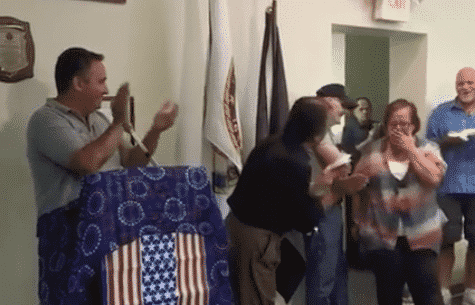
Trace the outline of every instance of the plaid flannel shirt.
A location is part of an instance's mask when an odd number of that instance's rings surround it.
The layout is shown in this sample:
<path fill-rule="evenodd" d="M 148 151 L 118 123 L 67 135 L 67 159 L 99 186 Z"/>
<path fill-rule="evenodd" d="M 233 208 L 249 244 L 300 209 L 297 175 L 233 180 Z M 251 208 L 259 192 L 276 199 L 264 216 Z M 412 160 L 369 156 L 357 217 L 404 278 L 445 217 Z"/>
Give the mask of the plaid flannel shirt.
<path fill-rule="evenodd" d="M 447 220 L 444 214 L 437 204 L 435 187 L 430 188 L 421 184 L 411 165 L 402 180 L 396 179 L 389 169 L 387 161 L 382 152 L 387 139 L 383 138 L 371 143 L 364 148 L 362 156 L 354 171 L 368 175 L 370 182 L 367 188 L 359 193 L 357 206 L 355 208 L 355 222 L 359 228 L 359 233 L 363 243 L 369 251 L 383 248 L 390 249 L 395 249 L 398 236 L 402 235 L 407 237 L 411 250 L 426 249 L 431 249 L 438 252 L 442 241 L 442 226 Z M 438 160 L 435 164 L 445 172 L 446 165 L 441 156 L 439 148 L 436 143 L 426 140 L 417 139 L 416 144 L 428 157 L 431 153 Z M 400 212 L 394 206 L 394 200 L 407 200 L 411 206 L 410 211 Z"/>

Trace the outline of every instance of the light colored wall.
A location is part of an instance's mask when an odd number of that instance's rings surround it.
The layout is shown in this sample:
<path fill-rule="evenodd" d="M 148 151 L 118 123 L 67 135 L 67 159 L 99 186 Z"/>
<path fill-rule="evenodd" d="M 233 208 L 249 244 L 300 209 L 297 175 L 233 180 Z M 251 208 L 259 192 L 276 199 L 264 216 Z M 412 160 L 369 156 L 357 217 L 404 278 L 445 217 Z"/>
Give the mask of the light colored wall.
<path fill-rule="evenodd" d="M 393 101 L 399 98 L 404 98 L 410 101 L 414 101 L 419 103 L 418 114 L 421 119 L 421 130 L 418 134 L 425 134 L 426 119 L 431 109 L 430 105 L 423 105 L 426 95 L 426 82 L 427 78 L 421 78 L 420 75 L 426 75 L 427 63 L 427 35 L 398 35 L 390 38 L 390 81 L 391 87 L 389 101 Z"/>
<path fill-rule="evenodd" d="M 35 77 L 15 84 L 0 83 L 0 187 L 2 210 L 0 217 L 0 267 L 3 271 L 0 280 L 0 294 L 5 304 L 36 304 L 37 265 L 35 229 L 36 219 L 32 186 L 25 154 L 25 125 L 30 114 L 44 103 L 46 97 L 55 95 L 53 68 L 57 56 L 66 48 L 75 45 L 83 46 L 105 54 L 109 88 L 112 94 L 124 80 L 129 80 L 137 105 L 137 133 L 143 136 L 162 100 L 167 97 L 180 103 L 180 123 L 162 137 L 155 159 L 164 164 L 199 162 L 200 158 L 202 99 L 207 40 L 207 0 L 127 0 L 126 6 L 75 0 L 0 0 L 0 15 L 11 16 L 30 23 L 36 51 Z M 278 0 L 277 19 L 280 31 L 290 101 L 300 96 L 314 94 L 317 88 L 334 80 L 332 66 L 332 24 L 336 24 L 413 32 L 427 34 L 427 84 L 425 100 L 419 102 L 419 106 L 436 104 L 454 95 L 454 76 L 460 67 L 473 66 L 471 55 L 475 42 L 467 38 L 475 8 L 470 0 L 447 1 L 443 0 L 424 0 L 421 5 L 413 5 L 411 20 L 405 24 L 372 22 L 372 0 Z M 254 138 L 255 105 L 259 62 L 264 24 L 264 12 L 271 0 L 228 0 L 232 40 L 236 57 L 237 89 L 243 127 L 245 156 L 252 149 Z"/>
<path fill-rule="evenodd" d="M 346 67 L 345 71 L 346 79 L 345 87 L 348 95 L 355 99 L 362 96 L 368 97 L 372 103 L 373 115 L 374 120 L 382 121 L 384 110 L 389 101 L 390 74 L 389 67 L 390 62 L 389 49 L 389 37 L 362 36 L 358 35 L 346 35 L 347 48 L 346 57 Z"/>

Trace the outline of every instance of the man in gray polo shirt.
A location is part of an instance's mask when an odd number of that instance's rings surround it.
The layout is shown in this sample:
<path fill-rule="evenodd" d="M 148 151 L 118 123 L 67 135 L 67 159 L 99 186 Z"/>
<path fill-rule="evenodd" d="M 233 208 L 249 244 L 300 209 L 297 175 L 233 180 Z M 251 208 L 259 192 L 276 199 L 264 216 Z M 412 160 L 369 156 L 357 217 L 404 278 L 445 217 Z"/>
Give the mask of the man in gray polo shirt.
<path fill-rule="evenodd" d="M 150 154 L 145 155 L 139 147 L 127 146 L 123 136 L 129 127 L 126 118 L 127 101 L 129 93 L 128 84 L 122 84 L 112 105 L 113 122 L 109 123 L 105 116 L 96 111 L 100 106 L 104 95 L 108 94 L 105 67 L 102 62 L 104 56 L 81 48 L 70 48 L 63 52 L 56 61 L 55 78 L 58 94 L 55 100 L 49 101 L 32 115 L 27 128 L 27 154 L 34 183 L 38 217 L 64 206 L 79 197 L 81 176 L 100 171 L 120 169 L 124 167 L 146 165 L 156 148 L 160 134 L 172 126 L 177 115 L 178 108 L 175 103 L 165 102 L 155 116 L 153 124 L 143 140 Z"/>

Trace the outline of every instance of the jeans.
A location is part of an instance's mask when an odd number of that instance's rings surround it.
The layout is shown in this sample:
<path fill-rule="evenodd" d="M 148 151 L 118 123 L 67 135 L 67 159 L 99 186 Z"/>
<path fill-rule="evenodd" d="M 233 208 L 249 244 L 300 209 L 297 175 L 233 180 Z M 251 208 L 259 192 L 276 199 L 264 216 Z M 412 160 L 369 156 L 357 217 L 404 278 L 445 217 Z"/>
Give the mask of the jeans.
<path fill-rule="evenodd" d="M 332 304 L 345 305 L 348 303 L 347 290 L 347 265 L 345 256 L 342 247 L 342 233 L 343 228 L 342 217 L 342 209 L 339 207 L 335 207 L 326 213 L 326 217 L 322 219 L 318 226 L 318 231 L 309 236 L 304 236 L 306 257 L 307 258 L 306 277 L 306 297 L 307 305 L 316 304 L 321 305 Z"/>

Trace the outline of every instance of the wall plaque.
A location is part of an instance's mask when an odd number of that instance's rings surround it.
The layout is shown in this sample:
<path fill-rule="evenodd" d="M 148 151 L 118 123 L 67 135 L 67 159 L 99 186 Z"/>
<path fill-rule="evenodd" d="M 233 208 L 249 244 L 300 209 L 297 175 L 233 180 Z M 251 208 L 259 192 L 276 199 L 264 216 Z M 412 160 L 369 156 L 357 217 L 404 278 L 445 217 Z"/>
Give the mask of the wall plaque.
<path fill-rule="evenodd" d="M 0 17 L 0 81 L 7 82 L 17 82 L 27 78 L 33 77 L 34 53 L 34 47 L 29 25 L 28 22 L 21 21 L 12 17 Z"/>
<path fill-rule="evenodd" d="M 82 1 L 94 1 L 99 2 L 112 3 L 125 4 L 126 2 L 126 0 L 79 0 Z"/>

